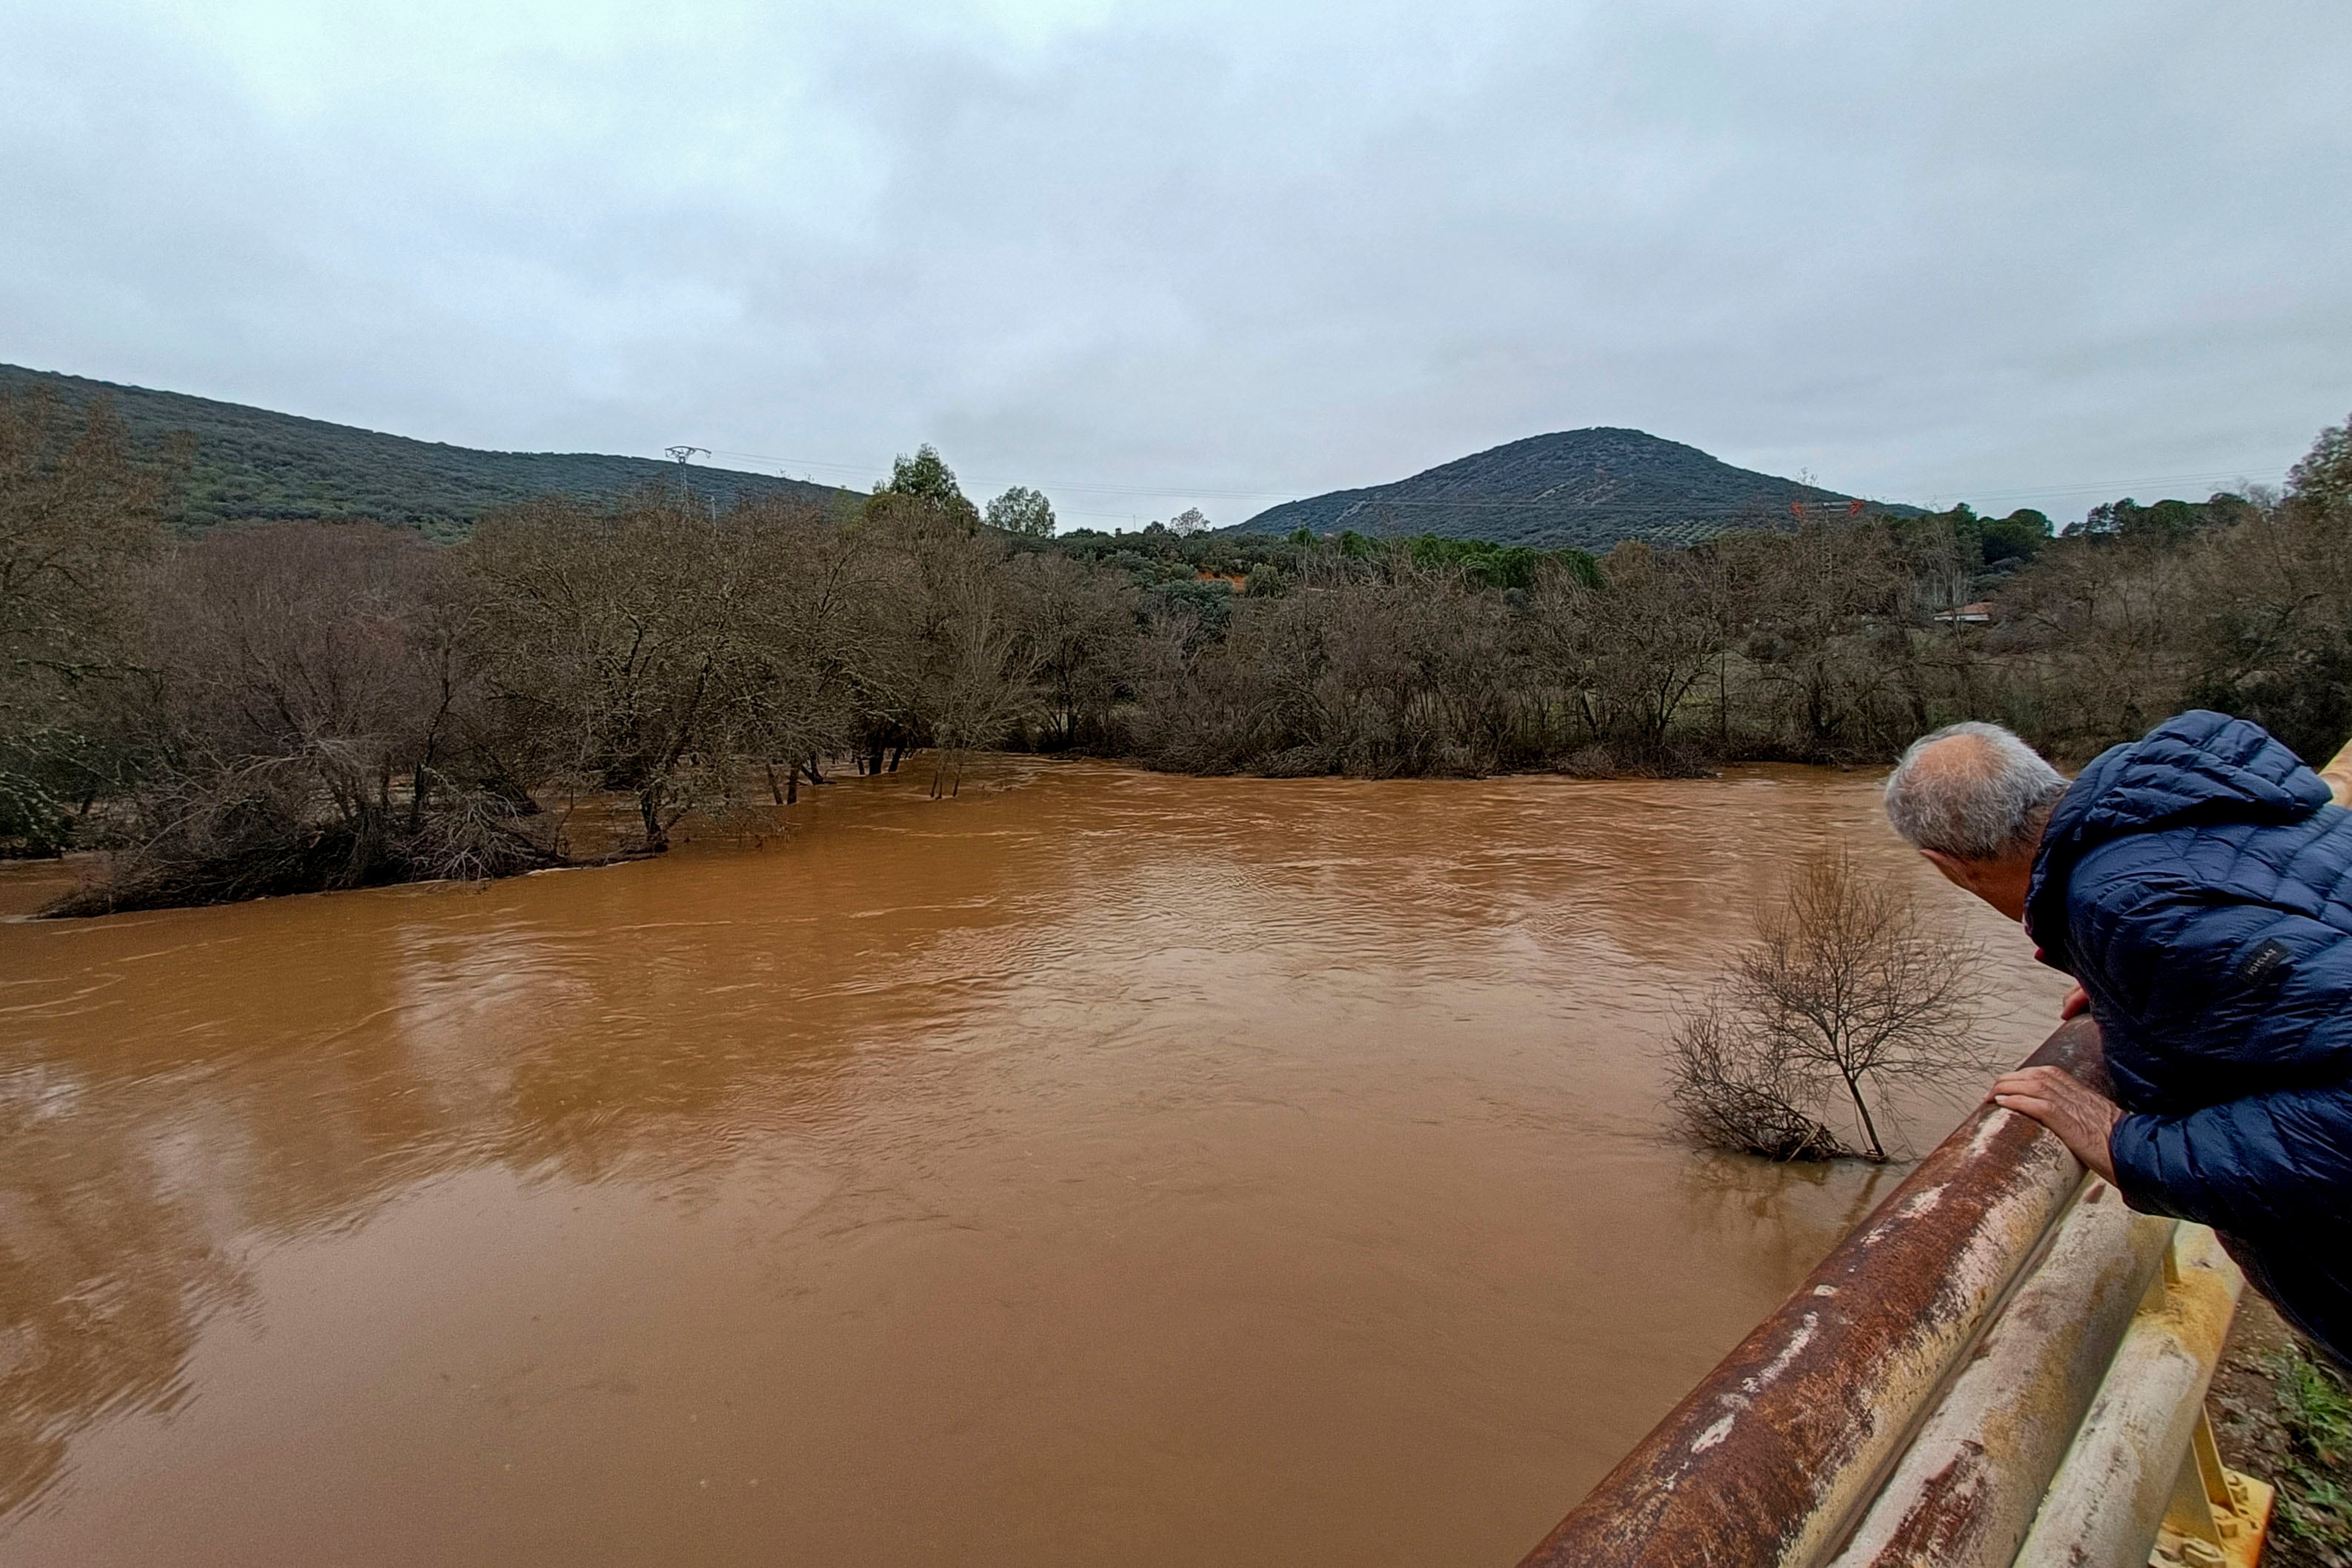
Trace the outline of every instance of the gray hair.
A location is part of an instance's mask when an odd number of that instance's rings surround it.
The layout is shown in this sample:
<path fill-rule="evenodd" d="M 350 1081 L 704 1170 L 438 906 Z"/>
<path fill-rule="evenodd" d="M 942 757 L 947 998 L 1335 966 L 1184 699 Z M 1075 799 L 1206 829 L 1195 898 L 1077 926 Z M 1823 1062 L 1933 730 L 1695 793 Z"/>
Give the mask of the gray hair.
<path fill-rule="evenodd" d="M 1969 721 L 1948 726 L 1914 741 L 1885 784 L 1886 814 L 1896 832 L 1913 846 L 1971 861 L 1993 861 L 2034 847 L 2052 807 L 2069 787 L 2065 778 L 2012 731 L 1995 724 Z"/>

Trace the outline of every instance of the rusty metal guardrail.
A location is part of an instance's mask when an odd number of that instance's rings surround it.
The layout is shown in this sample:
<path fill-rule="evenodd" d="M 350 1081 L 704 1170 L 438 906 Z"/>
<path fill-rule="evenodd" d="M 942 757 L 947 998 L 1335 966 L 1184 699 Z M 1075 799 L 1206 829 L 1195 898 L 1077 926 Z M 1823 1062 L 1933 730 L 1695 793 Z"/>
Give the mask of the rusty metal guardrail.
<path fill-rule="evenodd" d="M 1525 1568 L 1686 1568 L 1686 1564 L 1810 1564 L 1823 1561 L 1898 1458 L 1913 1426 L 2083 1184 L 2082 1166 L 2028 1119 L 1987 1106 L 1931 1152 L 1864 1223 L 1831 1252 L 1791 1297 L 1722 1361 L 1525 1560 Z M 2095 1027 L 2080 1019 L 2061 1029 L 2031 1060 L 2087 1072 L 2097 1058 Z"/>
<path fill-rule="evenodd" d="M 2131 1213 L 2053 1136 L 2024 1117 L 1988 1105 L 1959 1127 L 1526 1557 L 1521 1568 L 1884 1568 L 1897 1564 L 2137 1568 L 2160 1545 L 2198 1568 L 2254 1561 L 2268 1489 L 2221 1471 L 2202 1418 L 2202 1398 L 2243 1281 L 2207 1230 Z M 2095 1025 L 2077 1018 L 2028 1058 L 2104 1081 Z"/>
<path fill-rule="evenodd" d="M 2202 1406 L 2244 1280 L 2206 1228 L 2133 1214 L 2052 1135 L 2026 1118 L 1987 1105 L 1958 1128 L 1525 1558 L 1521 1568 L 2133 1568 L 2144 1563 L 2249 1568 L 2259 1558 L 2272 1491 L 2222 1467 Z M 2030 1059 L 2105 1084 L 2097 1028 L 2085 1017 L 2063 1025 Z M 2352 744 L 2322 771 L 2341 803 L 2352 790 Z"/>

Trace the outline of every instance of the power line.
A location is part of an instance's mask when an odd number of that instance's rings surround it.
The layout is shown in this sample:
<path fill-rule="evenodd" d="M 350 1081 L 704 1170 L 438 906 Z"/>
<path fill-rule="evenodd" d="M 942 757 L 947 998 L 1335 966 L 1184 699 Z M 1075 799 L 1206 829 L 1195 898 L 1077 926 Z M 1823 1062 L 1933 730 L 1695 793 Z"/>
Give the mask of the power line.
<path fill-rule="evenodd" d="M 1988 501 L 2108 494 L 2120 496 L 2139 488 L 2157 485 L 2223 483 L 2244 480 L 2252 469 L 2242 468 L 1986 490 L 1937 488 L 1929 493 L 1978 501 Z M 1297 492 L 1203 489 L 1180 484 L 1152 486 L 1015 478 L 975 473 L 965 476 L 982 484 L 1020 483 L 1084 495 L 1154 498 L 1186 497 L 1202 500 L 1256 500 L 1277 504 L 1310 498 Z M 1469 510 L 1520 510 L 1545 505 L 1554 500 L 1551 490 L 1518 497 L 1439 498 L 1417 499 L 1378 495 L 1381 487 L 1354 487 L 1370 492 L 1354 504 L 1369 508 Z M 728 449 L 670 447 L 669 454 L 683 463 L 681 450 L 814 470 L 866 475 L 876 472 L 875 465 L 827 462 Z M 1115 520 L 1129 514 L 1069 510 L 1062 515 Z"/>
<path fill-rule="evenodd" d="M 2141 477 L 2137 479 L 2106 480 L 2063 486 L 2049 485 L 2005 490 L 1953 492 L 1985 500 L 2009 500 L 2042 496 L 2065 496 L 2093 494 L 2116 494 L 2147 486 L 2177 484 L 2210 484 L 2250 481 L 2247 468 L 2206 473 Z"/>
<path fill-rule="evenodd" d="M 1279 500 L 1296 498 L 1297 492 L 1265 492 L 1241 490 L 1204 489 L 1184 485 L 1156 486 L 1116 485 L 1052 479 L 1024 479 L 1008 476 L 972 473 L 962 476 L 982 483 L 1019 483 L 1078 492 L 1152 497 L 1190 496 L 1205 499 Z M 722 449 L 714 454 L 803 468 L 868 474 L 877 471 L 875 466 L 822 462 L 763 454 Z"/>

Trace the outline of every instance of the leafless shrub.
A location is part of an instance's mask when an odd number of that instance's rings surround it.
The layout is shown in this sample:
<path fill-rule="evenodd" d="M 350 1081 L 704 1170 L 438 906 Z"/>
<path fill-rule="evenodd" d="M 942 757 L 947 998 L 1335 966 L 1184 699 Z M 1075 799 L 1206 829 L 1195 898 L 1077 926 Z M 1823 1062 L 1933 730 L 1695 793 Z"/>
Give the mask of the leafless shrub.
<path fill-rule="evenodd" d="M 1709 1145 L 1786 1159 L 1855 1153 L 1876 1162 L 1889 1158 L 1880 1125 L 1889 1090 L 1963 1082 L 1986 1066 L 1972 1036 L 1980 994 L 1980 950 L 1948 923 L 1923 914 L 1908 892 L 1861 874 L 1845 854 L 1834 851 L 1806 861 L 1792 879 L 1782 901 L 1760 913 L 1759 932 L 1704 1002 L 1679 1019 L 1667 1045 L 1669 1099 L 1696 1136 Z M 1842 1098 L 1857 1134 L 1851 1147 L 1821 1121 Z"/>
<path fill-rule="evenodd" d="M 1780 1161 L 1836 1158 L 1852 1152 L 1835 1132 L 1816 1118 L 1827 1082 L 1822 1074 L 1794 1056 L 1772 1031 L 1752 1027 L 1717 994 L 1680 1017 L 1669 1043 L 1669 1101 L 1701 1144 Z"/>
<path fill-rule="evenodd" d="M 198 903 L 384 882 L 502 874 L 551 862 L 559 849 L 543 826 L 529 824 L 529 795 L 480 776 L 477 673 L 462 621 L 446 613 L 446 557 L 405 532 L 359 524 L 308 524 L 223 531 L 172 550 L 148 581 L 137 699 L 127 724 L 133 777 L 112 814 L 110 852 L 91 882 L 58 906 L 62 913 Z"/>

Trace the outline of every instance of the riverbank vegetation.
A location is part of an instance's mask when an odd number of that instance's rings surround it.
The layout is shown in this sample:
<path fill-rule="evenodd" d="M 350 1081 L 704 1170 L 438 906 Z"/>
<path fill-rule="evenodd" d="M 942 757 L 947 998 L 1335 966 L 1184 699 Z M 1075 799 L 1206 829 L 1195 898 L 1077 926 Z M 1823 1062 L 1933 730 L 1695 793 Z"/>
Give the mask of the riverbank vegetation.
<path fill-rule="evenodd" d="M 2266 1568 L 2352 1568 L 2352 1381 L 2251 1292 L 2238 1310 L 2207 1400 L 2224 1464 L 2273 1483 L 2278 1489 L 2261 1559 Z"/>
<path fill-rule="evenodd" d="M 2299 1561 L 2341 1568 L 2352 1563 L 2352 1386 L 2343 1373 L 2297 1342 L 2277 1350 L 2272 1360 L 2279 1428 L 2284 1440 L 2285 1462 L 2277 1471 L 2276 1524 L 2290 1550 L 2278 1555 L 2288 1568 Z"/>
<path fill-rule="evenodd" d="M 2005 721 L 2062 757 L 2081 757 L 2194 701 L 2256 717 L 2315 761 L 2352 730 L 2352 445 L 2328 430 L 2281 494 L 2105 507 L 2058 539 L 2039 515 L 1814 516 L 1675 551 L 1626 542 L 1602 556 L 1428 539 L 1251 538 L 1171 528 L 1053 534 L 1042 496 L 1013 491 L 983 512 L 927 447 L 865 498 L 827 506 L 655 488 L 611 507 L 548 498 L 496 511 L 455 544 L 366 523 L 268 523 L 177 535 L 164 524 L 192 455 L 131 444 L 103 405 L 76 416 L 37 395 L 0 400 L 0 833 L 17 854 L 104 849 L 104 868 L 72 909 L 121 909 L 440 876 L 485 877 L 578 858 L 574 807 L 590 799 L 628 802 L 627 851 L 660 851 L 685 815 L 771 815 L 840 770 L 883 771 L 919 750 L 936 792 L 952 795 L 970 755 L 992 748 L 1084 752 L 1190 773 L 1473 774 L 1516 769 L 1681 773 L 1743 759 L 1872 763 L 1932 725 L 1971 715 Z"/>

